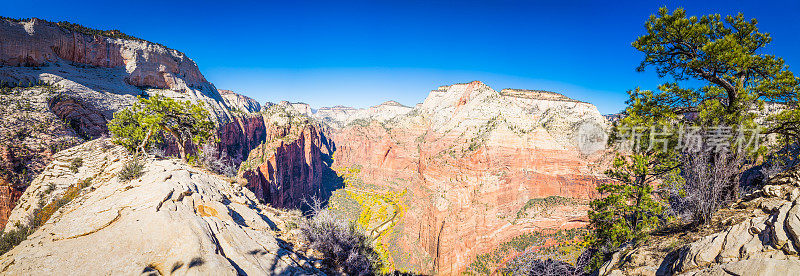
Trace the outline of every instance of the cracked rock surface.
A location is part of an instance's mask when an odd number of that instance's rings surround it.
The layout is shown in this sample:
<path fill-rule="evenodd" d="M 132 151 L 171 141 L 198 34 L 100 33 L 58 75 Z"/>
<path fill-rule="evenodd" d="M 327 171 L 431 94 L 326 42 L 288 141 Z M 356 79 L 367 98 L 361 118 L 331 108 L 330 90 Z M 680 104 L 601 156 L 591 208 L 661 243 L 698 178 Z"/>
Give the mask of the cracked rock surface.
<path fill-rule="evenodd" d="M 54 162 L 32 183 L 13 212 L 12 219 L 22 222 L 41 203 L 47 203 L 60 196 L 72 180 L 91 178 L 91 184 L 82 189 L 79 195 L 54 213 L 47 222 L 14 249 L 0 257 L 0 273 L 13 275 L 80 274 L 110 275 L 147 273 L 152 274 L 231 275 L 235 274 L 258 275 L 276 274 L 285 275 L 321 273 L 313 267 L 314 261 L 292 251 L 291 246 L 279 238 L 287 218 L 282 212 L 258 203 L 252 192 L 224 177 L 172 160 L 147 160 L 142 177 L 126 182 L 120 181 L 116 175 L 130 157 L 125 154 L 123 149 L 102 138 L 59 153 Z M 67 168 L 70 159 L 83 158 L 83 165 L 75 172 Z"/>

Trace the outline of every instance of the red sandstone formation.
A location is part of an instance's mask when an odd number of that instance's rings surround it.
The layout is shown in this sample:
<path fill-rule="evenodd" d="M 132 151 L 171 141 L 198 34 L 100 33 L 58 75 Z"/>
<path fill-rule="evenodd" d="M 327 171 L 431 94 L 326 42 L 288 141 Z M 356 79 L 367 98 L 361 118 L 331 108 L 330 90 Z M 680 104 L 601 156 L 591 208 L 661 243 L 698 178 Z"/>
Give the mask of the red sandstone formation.
<path fill-rule="evenodd" d="M 137 86 L 182 90 L 185 86 L 199 88 L 209 85 L 194 62 L 182 53 L 153 43 L 137 40 L 116 39 L 97 35 L 88 35 L 57 26 L 56 24 L 37 19 L 25 22 L 15 22 L 0 20 L 0 32 L 3 36 L 0 49 L 0 64 L 12 66 L 39 66 L 61 59 L 76 63 L 101 67 L 125 67 L 128 73 L 127 82 Z"/>
<path fill-rule="evenodd" d="M 244 172 L 244 176 L 248 181 L 248 187 L 261 199 L 275 207 L 286 208 L 300 208 L 304 199 L 309 201 L 311 197 L 321 197 L 323 193 L 322 176 L 325 165 L 321 158 L 321 150 L 324 146 L 320 135 L 314 126 L 308 125 L 302 130 L 297 139 L 289 142 L 282 140 L 278 140 L 265 144 L 253 151 L 262 155 L 265 160 L 254 170 L 248 170 Z"/>
<path fill-rule="evenodd" d="M 562 116 L 575 116 L 575 122 L 602 120 L 599 113 L 588 104 L 551 97 L 541 99 L 537 95 L 519 96 L 501 96 L 480 82 L 464 85 L 456 85 L 435 90 L 413 115 L 397 118 L 388 123 L 373 122 L 367 126 L 351 125 L 334 135 L 338 147 L 334 166 L 338 168 L 361 167 L 359 179 L 383 189 L 400 190 L 408 188 L 407 211 L 401 223 L 395 262 L 402 269 L 443 274 L 455 274 L 464 270 L 478 255 L 490 252 L 500 244 L 523 233 L 545 229 L 567 229 L 586 225 L 586 201 L 594 196 L 597 183 L 603 181 L 598 172 L 591 169 L 591 159 L 582 157 L 573 144 L 559 142 L 554 132 L 546 129 L 566 125 L 546 117 L 549 112 L 533 111 L 521 117 L 511 117 L 520 111 L 513 105 L 519 101 L 541 101 L 526 103 L 522 108 L 535 103 L 552 111 L 564 109 Z M 559 196 L 575 199 L 583 204 L 553 208 L 548 216 L 537 216 L 516 220 L 517 213 L 529 199 Z M 513 131 L 529 123 L 532 127 L 524 131 Z M 544 128 L 538 123 L 539 119 L 548 121 Z"/>
<path fill-rule="evenodd" d="M 232 122 L 223 125 L 218 129 L 219 145 L 221 156 L 227 156 L 237 164 L 247 159 L 250 152 L 266 140 L 266 131 L 263 118 L 260 114 L 251 115 L 234 116 Z"/>
<path fill-rule="evenodd" d="M 304 200 L 309 200 L 313 197 L 323 198 L 332 191 L 324 184 L 324 176 L 330 169 L 324 160 L 325 156 L 329 156 L 333 149 L 333 145 L 320 130 L 319 126 L 307 122 L 303 123 L 292 123 L 280 124 L 272 121 L 268 113 L 264 118 L 267 126 L 265 142 L 251 151 L 248 160 L 241 164 L 240 175 L 248 181 L 247 187 L 261 199 L 275 207 L 288 208 L 301 208 Z M 303 117 L 298 113 L 293 115 Z"/>
<path fill-rule="evenodd" d="M 11 184 L 6 182 L 0 177 L 0 226 L 4 226 L 6 223 L 13 208 L 17 204 L 15 204 L 22 195 L 22 191 L 15 189 Z"/>

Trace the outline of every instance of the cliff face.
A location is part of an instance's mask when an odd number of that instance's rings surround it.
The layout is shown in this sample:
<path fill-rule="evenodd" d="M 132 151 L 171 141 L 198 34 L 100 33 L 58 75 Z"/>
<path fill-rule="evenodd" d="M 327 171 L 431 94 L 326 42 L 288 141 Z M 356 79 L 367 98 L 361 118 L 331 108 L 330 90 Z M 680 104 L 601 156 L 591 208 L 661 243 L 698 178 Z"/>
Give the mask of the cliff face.
<path fill-rule="evenodd" d="M 229 90 L 224 90 L 220 89 L 219 92 L 223 100 L 228 108 L 234 111 L 242 113 L 255 113 L 261 111 L 261 105 L 257 101 L 253 99 L 234 92 Z"/>
<path fill-rule="evenodd" d="M 397 233 L 399 256 L 419 251 L 428 258 L 404 259 L 400 257 L 394 261 L 405 269 L 452 274 L 462 271 L 479 255 L 491 251 L 499 244 L 521 234 L 540 229 L 565 229 L 586 225 L 587 200 L 594 196 L 597 183 L 603 180 L 600 171 L 592 169 L 599 156 L 583 156 L 576 146 L 575 131 L 581 124 L 595 124 L 603 128 L 606 123 L 595 107 L 551 92 L 542 95 L 536 91 L 507 91 L 501 94 L 479 82 L 441 87 L 431 92 L 423 104 L 406 114 L 382 121 L 374 120 L 364 124 L 351 124 L 333 135 L 338 146 L 334 166 L 340 171 L 359 167 L 358 179 L 375 186 L 376 190 L 407 190 L 407 209 Z M 555 208 L 543 214 L 530 214 L 523 208 L 528 201 L 548 197 L 559 196 L 573 199 L 580 204 L 566 208 Z"/>
<path fill-rule="evenodd" d="M 88 35 L 36 19 L 25 22 L 0 21 L 0 31 L 3 35 L 2 47 L 0 47 L 0 64 L 14 66 L 41 66 L 61 59 L 81 64 L 107 68 L 124 67 L 129 75 L 125 80 L 133 85 L 179 90 L 189 87 L 201 87 L 209 85 L 198 69 L 197 65 L 182 53 L 150 42 L 133 40 L 117 39 L 94 35 Z"/>
<path fill-rule="evenodd" d="M 247 159 L 250 152 L 266 140 L 267 133 L 263 118 L 260 114 L 248 114 L 250 115 L 234 116 L 232 122 L 222 125 L 218 130 L 218 134 L 220 139 L 219 148 L 221 157 L 228 157 L 237 165 Z"/>
<path fill-rule="evenodd" d="M 115 38 L 94 34 L 73 25 L 61 25 L 37 19 L 25 21 L 0 20 L 0 33 L 4 39 L 0 41 L 0 65 L 5 65 L 0 73 L 0 81 L 15 84 L 41 80 L 44 74 L 51 74 L 64 79 L 75 80 L 90 90 L 105 91 L 118 95 L 122 94 L 139 95 L 146 93 L 156 93 L 179 99 L 204 103 L 218 121 L 226 122 L 230 119 L 228 109 L 216 88 L 203 77 L 195 63 L 183 53 L 157 44 L 134 38 Z"/>
<path fill-rule="evenodd" d="M 310 121 L 309 117 L 297 112 L 288 104 L 270 106 L 262 115 L 266 131 L 266 137 L 263 142 L 251 151 L 246 161 L 242 163 L 238 174 L 248 181 L 247 187 L 255 193 L 257 197 L 276 207 L 287 208 L 302 208 L 304 200 L 309 200 L 313 197 L 325 200 L 336 186 L 326 182 L 325 177 L 331 174 L 330 165 L 330 157 L 335 147 L 322 131 L 320 125 Z"/>
<path fill-rule="evenodd" d="M 207 82 L 193 61 L 180 52 L 149 42 L 128 37 L 124 39 L 92 34 L 73 25 L 60 25 L 40 20 L 18 21 L 0 19 L 0 90 L 0 108 L 2 135 L 0 139 L 0 175 L 6 185 L 0 191 L 0 226 L 5 224 L 4 210 L 12 209 L 18 196 L 58 151 L 107 134 L 106 123 L 113 118 L 113 113 L 128 106 L 136 100 L 136 96 L 158 94 L 180 100 L 187 100 L 204 105 L 226 135 L 220 148 L 226 148 L 233 159 L 243 160 L 263 136 L 263 128 L 244 119 L 234 121 L 226 103 L 213 85 Z M 230 104 L 247 104 L 246 98 L 239 101 L 230 100 Z M 42 83 L 47 85 L 30 86 Z"/>
<path fill-rule="evenodd" d="M 393 101 L 388 101 L 378 105 L 367 108 L 359 109 L 341 106 L 319 108 L 312 116 L 334 127 L 342 128 L 352 123 L 363 123 L 372 120 L 376 120 L 382 122 L 400 115 L 410 112 L 412 108 Z"/>

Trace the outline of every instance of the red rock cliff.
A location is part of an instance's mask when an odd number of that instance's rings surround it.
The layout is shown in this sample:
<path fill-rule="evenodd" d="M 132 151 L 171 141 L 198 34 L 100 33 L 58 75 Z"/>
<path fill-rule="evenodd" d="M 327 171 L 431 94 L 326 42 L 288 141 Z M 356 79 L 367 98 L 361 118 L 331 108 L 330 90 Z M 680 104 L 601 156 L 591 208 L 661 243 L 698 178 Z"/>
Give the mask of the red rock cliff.
<path fill-rule="evenodd" d="M 211 85 L 204 78 L 195 63 L 181 52 L 153 43 L 141 40 L 119 39 L 85 34 L 38 19 L 28 21 L 16 22 L 0 19 L 0 32 L 3 38 L 0 42 L 0 64 L 14 66 L 38 66 L 61 59 L 76 63 L 101 67 L 125 67 L 129 75 L 126 79 L 131 85 L 180 90 L 189 87 L 199 88 Z"/>
<path fill-rule="evenodd" d="M 263 116 L 263 123 L 266 127 L 264 142 L 250 151 L 249 156 L 240 166 L 239 175 L 247 180 L 247 186 L 261 199 L 275 207 L 288 208 L 302 208 L 304 200 L 309 200 L 313 197 L 325 200 L 334 188 L 326 182 L 326 177 L 333 173 L 330 168 L 330 156 L 334 149 L 334 145 L 318 124 L 309 122 L 309 118 L 296 112 L 284 105 L 277 105 L 271 107 L 259 116 Z"/>
<path fill-rule="evenodd" d="M 248 167 L 243 163 L 242 175 L 248 182 L 247 186 L 261 199 L 275 207 L 286 208 L 298 208 L 302 207 L 303 200 L 309 200 L 313 197 L 321 198 L 331 191 L 325 187 L 323 178 L 325 171 L 329 169 L 323 158 L 328 152 L 324 134 L 319 132 L 317 127 L 308 124 L 300 130 L 296 138 L 290 139 L 275 139 L 259 146 L 251 152 L 249 161 L 258 163 L 257 167 Z"/>
<path fill-rule="evenodd" d="M 423 104 L 409 114 L 384 122 L 373 121 L 368 125 L 351 125 L 334 134 L 338 147 L 334 165 L 337 169 L 359 167 L 358 179 L 384 190 L 408 190 L 406 214 L 403 218 L 397 240 L 395 264 L 400 268 L 424 273 L 455 274 L 462 272 L 478 255 L 490 252 L 500 244 L 518 235 L 540 229 L 566 229 L 586 225 L 587 200 L 594 196 L 597 183 L 604 180 L 596 170 L 592 170 L 592 159 L 581 155 L 576 147 L 569 142 L 568 132 L 572 125 L 588 121 L 604 122 L 593 106 L 573 100 L 569 101 L 503 96 L 479 82 L 445 87 L 433 91 Z M 572 206 L 556 206 L 545 215 L 517 217 L 529 200 L 549 196 L 567 197 L 583 203 Z M 413 252 L 421 252 L 428 258 L 420 258 Z"/>

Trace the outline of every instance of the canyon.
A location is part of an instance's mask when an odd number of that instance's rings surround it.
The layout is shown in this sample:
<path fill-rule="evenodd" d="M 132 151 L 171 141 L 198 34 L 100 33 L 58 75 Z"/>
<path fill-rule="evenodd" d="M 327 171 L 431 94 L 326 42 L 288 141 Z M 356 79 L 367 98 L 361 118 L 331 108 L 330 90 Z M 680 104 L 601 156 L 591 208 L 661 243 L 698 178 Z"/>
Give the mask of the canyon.
<path fill-rule="evenodd" d="M 21 21 L 2 19 L 0 23 L 0 82 L 21 85 L 0 96 L 6 102 L 28 101 L 29 105 L 4 107 L 3 114 L 21 113 L 26 116 L 4 118 L 0 163 L 4 167 L 0 185 L 0 221 L 8 231 L 80 180 L 93 176 L 90 191 L 59 213 L 22 245 L 0 258 L 3 267 L 22 273 L 46 271 L 63 262 L 68 249 L 85 245 L 111 235 L 127 237 L 118 244 L 128 246 L 160 234 L 182 240 L 181 231 L 194 233 L 203 239 L 196 249 L 191 242 L 177 251 L 157 247 L 136 249 L 145 255 L 131 263 L 143 267 L 190 263 L 196 253 L 205 261 L 207 271 L 265 271 L 315 271 L 300 262 L 311 262 L 311 257 L 293 257 L 279 265 L 247 255 L 245 251 L 259 243 L 268 252 L 295 256 L 279 239 L 283 225 L 269 225 L 288 216 L 290 209 L 304 209 L 307 201 L 318 197 L 330 205 L 351 207 L 355 218 L 371 207 L 358 200 L 372 196 L 392 199 L 388 221 L 366 221 L 367 225 L 377 225 L 380 241 L 391 244 L 383 255 L 396 270 L 430 274 L 457 274 L 466 271 L 479 255 L 489 253 L 501 244 L 524 234 L 580 228 L 587 224 L 588 201 L 596 196 L 595 186 L 606 180 L 601 173 L 607 163 L 607 151 L 581 152 L 578 130 L 584 124 L 607 130 L 609 123 L 593 105 L 549 91 L 510 89 L 497 91 L 479 81 L 442 86 L 430 92 L 423 102 L 411 107 L 391 101 L 363 109 L 339 106 L 314 109 L 304 103 L 262 103 L 235 92 L 215 88 L 184 53 L 151 42 L 120 35 L 99 35 L 74 26 L 34 19 Z M 216 156 L 238 170 L 234 178 L 226 179 L 167 160 L 149 161 L 147 174 L 131 188 L 111 178 L 126 156 L 106 140 L 105 124 L 118 111 L 151 94 L 204 104 L 217 126 Z M 97 164 L 90 175 L 82 166 L 72 173 L 66 163 L 79 156 L 90 166 Z M 165 233 L 151 233 L 152 229 L 137 226 L 138 219 L 150 222 L 162 229 L 188 224 Z M 528 208 L 549 196 L 567 199 L 547 206 Z M 107 149 L 107 161 L 91 155 L 91 147 Z M 59 247 L 48 235 L 71 240 L 71 247 Z M 129 271 L 134 267 L 121 264 L 100 271 L 114 272 Z M 175 256 L 159 256 L 157 262 L 144 258 L 161 251 L 170 252 Z M 17 134 L 22 125 L 32 126 L 21 135 Z M 87 224 L 76 223 L 100 213 Z M 166 240 L 148 240 L 148 244 L 162 244 Z M 189 190 L 191 199 L 176 195 Z M 158 205 L 174 213 L 163 215 Z M 174 181 L 156 181 L 174 175 Z M 52 182 L 56 190 L 44 193 Z M 43 247 L 34 247 L 36 241 L 46 242 Z M 167 144 L 166 155 L 175 149 Z"/>
<path fill-rule="evenodd" d="M 395 117 L 341 122 L 345 127 L 334 131 L 333 138 L 338 145 L 333 166 L 337 169 L 358 168 L 357 178 L 368 186 L 358 188 L 386 192 L 406 191 L 403 203 L 408 206 L 394 233 L 398 246 L 393 258 L 400 269 L 429 273 L 454 274 L 461 272 L 479 255 L 488 252 L 501 243 L 525 233 L 581 227 L 586 224 L 587 201 L 595 196 L 595 186 L 604 179 L 601 170 L 603 151 L 589 156 L 582 156 L 572 135 L 581 124 L 592 124 L 607 127 L 606 122 L 593 105 L 573 100 L 551 92 L 506 89 L 498 92 L 480 82 L 474 82 L 445 86 L 431 92 L 422 104 L 397 113 Z M 530 201 L 552 196 L 569 198 L 581 203 L 564 208 L 549 206 L 549 212 L 529 214 L 522 209 Z"/>

